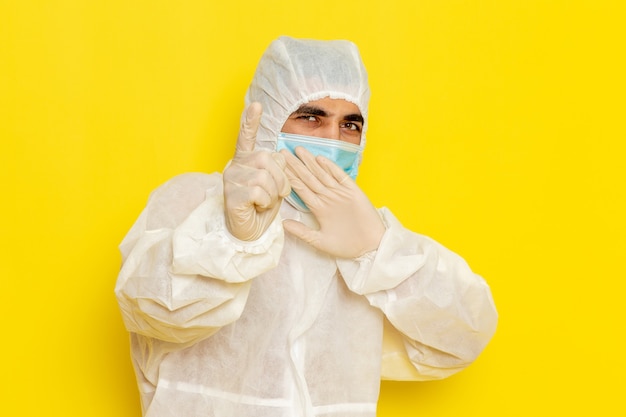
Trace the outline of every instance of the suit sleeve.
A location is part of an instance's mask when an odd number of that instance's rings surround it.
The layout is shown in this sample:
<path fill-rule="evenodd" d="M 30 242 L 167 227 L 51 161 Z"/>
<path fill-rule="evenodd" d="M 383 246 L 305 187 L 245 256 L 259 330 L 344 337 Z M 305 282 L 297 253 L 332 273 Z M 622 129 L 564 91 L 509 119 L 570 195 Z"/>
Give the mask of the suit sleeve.
<path fill-rule="evenodd" d="M 378 250 L 353 260 L 346 259 L 337 261 L 341 274 L 351 290 L 366 297 L 372 306 L 380 309 L 386 317 L 384 335 L 382 379 L 407 380 L 427 380 L 444 378 L 465 368 L 477 358 L 495 332 L 497 321 L 497 314 L 489 287 L 484 280 L 473 272 L 461 257 L 429 238 L 406 229 L 388 210 L 383 208 L 380 212 L 387 229 Z"/>
<path fill-rule="evenodd" d="M 120 245 L 123 261 L 116 285 L 115 291 L 126 328 L 131 332 L 168 342 L 188 344 L 208 337 L 222 327 L 238 319 L 246 303 L 252 279 L 275 266 L 278 262 L 283 244 L 283 232 L 280 219 L 276 218 L 264 235 L 254 242 L 242 242 L 230 235 L 225 225 L 223 210 L 222 180 L 220 174 L 184 174 L 169 181 L 153 192 L 145 208 Z"/>

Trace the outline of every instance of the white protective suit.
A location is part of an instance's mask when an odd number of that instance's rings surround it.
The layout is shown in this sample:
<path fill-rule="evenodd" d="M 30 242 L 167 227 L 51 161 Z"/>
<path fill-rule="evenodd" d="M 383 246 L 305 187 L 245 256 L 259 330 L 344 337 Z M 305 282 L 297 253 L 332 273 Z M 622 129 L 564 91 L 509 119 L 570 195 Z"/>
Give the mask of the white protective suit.
<path fill-rule="evenodd" d="M 283 200 L 279 215 L 257 241 L 245 242 L 233 238 L 225 227 L 221 174 L 182 174 L 157 189 L 120 247 L 124 260 L 115 289 L 126 327 L 131 335 L 132 358 L 138 380 L 144 415 L 152 417 L 233 416 L 277 417 L 326 416 L 359 417 L 375 415 L 381 379 L 422 380 L 443 378 L 468 366 L 483 349 L 495 331 L 497 317 L 490 291 L 483 279 L 473 273 L 463 259 L 429 238 L 408 230 L 385 208 L 378 210 L 387 230 L 378 249 L 357 259 L 336 259 L 283 232 L 282 219 L 296 219 L 315 227 L 313 215 L 300 212 Z M 272 43 L 261 60 L 245 101 L 260 101 L 264 109 L 257 140 L 259 148 L 274 149 L 276 136 L 288 116 L 303 103 L 329 96 L 356 103 L 366 120 L 369 91 L 366 74 L 355 45 L 346 41 L 318 41 L 281 38 Z"/>

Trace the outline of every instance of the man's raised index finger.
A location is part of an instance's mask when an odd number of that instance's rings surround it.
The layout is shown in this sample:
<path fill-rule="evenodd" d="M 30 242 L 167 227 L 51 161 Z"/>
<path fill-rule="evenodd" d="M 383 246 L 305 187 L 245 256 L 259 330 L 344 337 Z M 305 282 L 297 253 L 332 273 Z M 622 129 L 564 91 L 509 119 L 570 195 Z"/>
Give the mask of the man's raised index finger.
<path fill-rule="evenodd" d="M 236 146 L 236 151 L 239 152 L 253 151 L 255 146 L 257 133 L 260 122 L 262 112 L 262 108 L 261 104 L 257 102 L 253 102 L 248 107 L 245 112 L 239 134 Z"/>

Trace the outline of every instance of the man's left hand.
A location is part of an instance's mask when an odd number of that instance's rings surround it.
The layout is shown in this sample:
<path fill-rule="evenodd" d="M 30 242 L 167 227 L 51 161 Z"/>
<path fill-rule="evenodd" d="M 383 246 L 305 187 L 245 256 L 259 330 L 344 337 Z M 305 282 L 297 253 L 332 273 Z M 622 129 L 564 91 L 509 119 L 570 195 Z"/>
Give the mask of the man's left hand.
<path fill-rule="evenodd" d="M 304 148 L 298 146 L 295 150 L 297 157 L 285 150 L 281 151 L 287 163 L 286 173 L 293 189 L 309 208 L 319 223 L 319 230 L 314 230 L 295 220 L 284 220 L 283 225 L 285 230 L 320 250 L 336 257 L 345 258 L 355 258 L 377 249 L 385 231 L 385 227 L 377 211 L 367 197 L 348 174 L 330 160 L 322 156 L 315 157 Z"/>

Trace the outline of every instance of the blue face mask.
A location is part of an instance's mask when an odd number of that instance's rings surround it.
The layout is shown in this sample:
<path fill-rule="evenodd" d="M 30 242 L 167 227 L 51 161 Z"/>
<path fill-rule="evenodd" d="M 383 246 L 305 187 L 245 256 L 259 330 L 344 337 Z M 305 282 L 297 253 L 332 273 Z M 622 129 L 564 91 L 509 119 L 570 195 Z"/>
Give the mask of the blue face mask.
<path fill-rule="evenodd" d="M 288 150 L 290 153 L 295 154 L 295 148 L 300 146 L 308 150 L 312 155 L 316 156 L 321 155 L 332 161 L 340 167 L 355 181 L 361 154 L 363 150 L 361 146 L 342 141 L 330 139 L 299 135 L 280 132 L 278 136 L 277 141 L 277 151 L 284 149 Z M 293 189 L 290 195 L 286 197 L 287 201 L 300 211 L 306 212 L 310 211 L 306 205 Z"/>

